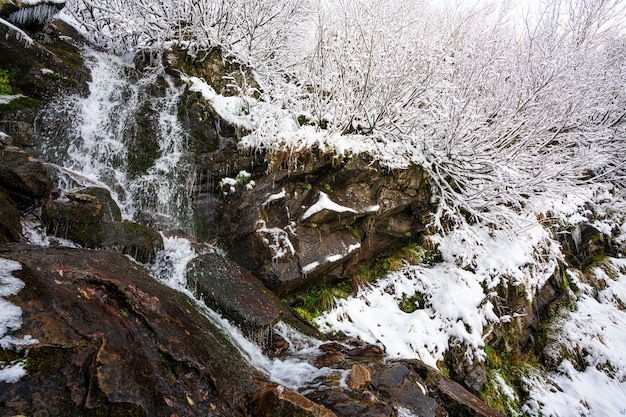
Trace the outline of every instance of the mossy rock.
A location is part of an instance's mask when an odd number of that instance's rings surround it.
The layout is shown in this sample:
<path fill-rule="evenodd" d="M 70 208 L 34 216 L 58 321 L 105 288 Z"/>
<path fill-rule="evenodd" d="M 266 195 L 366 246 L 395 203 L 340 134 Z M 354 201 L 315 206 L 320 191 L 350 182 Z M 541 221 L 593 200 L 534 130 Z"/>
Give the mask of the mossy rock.
<path fill-rule="evenodd" d="M 138 262 L 148 262 L 154 259 L 157 252 L 163 248 L 163 240 L 159 233 L 147 226 L 133 222 L 109 221 L 113 219 L 120 219 L 121 215 L 118 208 L 106 190 L 96 188 L 83 190 L 79 193 L 70 194 L 72 199 L 51 201 L 44 207 L 42 218 L 47 227 L 48 233 L 74 242 L 86 248 L 112 250 L 133 256 Z M 89 193 L 102 195 L 101 200 Z"/>
<path fill-rule="evenodd" d="M 167 64 L 171 67 L 180 71 L 190 76 L 194 76 L 200 78 L 213 87 L 216 92 L 225 96 L 235 96 L 240 94 L 239 89 L 232 86 L 236 85 L 240 88 L 247 88 L 244 94 L 260 91 L 260 86 L 253 77 L 251 69 L 240 63 L 231 57 L 225 57 L 220 48 L 212 48 L 210 51 L 200 54 L 194 58 L 188 54 L 186 50 L 175 48 L 167 55 Z"/>
<path fill-rule="evenodd" d="M 115 201 L 111 196 L 110 191 L 104 188 L 96 187 L 87 187 L 79 191 L 80 193 L 96 197 L 98 202 L 103 205 L 103 220 L 108 221 L 122 221 L 122 215 L 121 211 L 119 207 Z"/>
<path fill-rule="evenodd" d="M 158 139 L 156 131 L 157 127 L 157 122 L 155 121 L 156 113 L 152 108 L 149 99 L 143 103 L 141 110 L 136 114 L 136 129 L 133 135 L 133 138 L 128 145 L 127 154 L 127 171 L 133 176 L 137 177 L 146 174 L 149 169 L 161 155 Z"/>
<path fill-rule="evenodd" d="M 102 238 L 99 248 L 112 249 L 122 253 L 130 255 L 140 262 L 151 262 L 155 257 L 157 252 L 163 248 L 163 240 L 160 234 L 147 226 L 141 224 L 129 222 L 103 222 L 98 225 L 98 230 L 95 231 L 95 235 Z"/>

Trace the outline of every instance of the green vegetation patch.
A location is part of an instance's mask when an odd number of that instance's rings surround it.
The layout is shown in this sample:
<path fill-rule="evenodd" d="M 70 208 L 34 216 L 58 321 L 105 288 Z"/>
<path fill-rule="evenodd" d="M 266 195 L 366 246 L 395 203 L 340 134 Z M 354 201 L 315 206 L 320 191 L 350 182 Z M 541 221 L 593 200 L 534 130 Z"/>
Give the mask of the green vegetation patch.
<path fill-rule="evenodd" d="M 10 72 L 7 70 L 0 70 L 0 95 L 11 95 L 14 93 L 13 92 L 10 81 Z"/>
<path fill-rule="evenodd" d="M 303 319 L 313 324 L 313 320 L 325 311 L 332 309 L 336 304 L 336 300 L 354 295 L 363 284 L 372 282 L 392 272 L 409 265 L 417 265 L 432 260 L 431 252 L 416 244 L 412 243 L 397 250 L 387 257 L 376 260 L 372 266 L 365 268 L 354 276 L 340 281 L 333 285 L 325 284 L 307 289 L 289 296 L 285 299 Z M 411 296 L 404 296 L 400 303 L 400 308 L 404 311 L 409 313 L 424 307 L 425 302 L 423 294 L 417 293 Z"/>

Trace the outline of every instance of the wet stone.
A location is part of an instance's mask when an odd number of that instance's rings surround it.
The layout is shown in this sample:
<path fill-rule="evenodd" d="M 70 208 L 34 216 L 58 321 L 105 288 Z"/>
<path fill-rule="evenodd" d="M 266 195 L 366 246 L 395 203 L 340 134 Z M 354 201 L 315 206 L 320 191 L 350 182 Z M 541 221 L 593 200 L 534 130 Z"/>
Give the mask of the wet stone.
<path fill-rule="evenodd" d="M 424 381 L 417 374 L 402 363 L 398 363 L 384 369 L 380 373 L 372 375 L 372 386 L 382 393 L 390 403 L 410 410 L 415 414 L 421 417 L 437 417 L 441 410 L 435 399 L 427 396 L 425 392 L 426 388 Z"/>
<path fill-rule="evenodd" d="M 186 274 L 188 286 L 212 308 L 216 310 L 235 323 L 242 329 L 245 334 L 264 348 L 268 347 L 272 340 L 272 328 L 280 319 L 282 315 L 282 310 L 275 296 L 247 271 L 232 261 L 216 253 L 208 253 L 199 256 L 189 263 Z"/>
<path fill-rule="evenodd" d="M 355 390 L 362 390 L 366 388 L 370 385 L 371 381 L 371 374 L 369 370 L 364 366 L 360 364 L 353 364 L 349 375 L 348 382 L 349 387 Z"/>
<path fill-rule="evenodd" d="M 323 404 L 330 409 L 339 417 L 390 417 L 395 415 L 391 406 L 379 400 L 376 396 L 369 392 L 358 393 L 345 390 L 338 388 L 331 388 L 310 395 L 317 402 Z"/>

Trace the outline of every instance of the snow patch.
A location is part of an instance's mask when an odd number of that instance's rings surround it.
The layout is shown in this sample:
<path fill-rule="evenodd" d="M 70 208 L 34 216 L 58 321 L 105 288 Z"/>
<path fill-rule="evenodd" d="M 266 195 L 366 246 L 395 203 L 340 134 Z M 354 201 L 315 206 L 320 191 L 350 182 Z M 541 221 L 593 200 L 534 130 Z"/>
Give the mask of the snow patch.
<path fill-rule="evenodd" d="M 281 191 L 281 192 L 270 195 L 262 204 L 263 208 L 271 204 L 272 202 L 283 199 L 286 197 L 286 192 L 284 188 Z"/>
<path fill-rule="evenodd" d="M 0 382 L 11 383 L 17 383 L 20 379 L 26 375 L 26 371 L 24 367 L 24 363 L 21 362 L 14 364 L 0 368 Z"/>
<path fill-rule="evenodd" d="M 24 286 L 24 282 L 13 276 L 13 272 L 21 269 L 21 265 L 14 261 L 0 258 L 0 349 L 8 349 L 18 346 L 25 346 L 37 343 L 39 342 L 28 335 L 21 338 L 16 338 L 8 333 L 18 330 L 22 324 L 22 311 L 20 307 L 9 302 L 4 298 L 17 294 Z M 17 382 L 25 373 L 23 366 L 19 363 L 6 366 L 0 362 L 0 381 L 11 383 Z"/>
<path fill-rule="evenodd" d="M 256 223 L 258 227 L 256 233 L 262 236 L 263 241 L 269 248 L 272 253 L 272 260 L 276 261 L 290 254 L 293 256 L 296 252 L 294 247 L 289 238 L 288 232 L 283 229 L 276 227 L 267 227 L 265 220 L 260 220 Z"/>
<path fill-rule="evenodd" d="M 320 191 L 318 201 L 310 207 L 305 212 L 302 216 L 302 220 L 304 220 L 319 212 L 323 210 L 327 210 L 340 213 L 346 212 L 353 213 L 358 213 L 357 211 L 351 208 L 337 204 L 338 203 L 333 202 L 327 194 Z"/>
<path fill-rule="evenodd" d="M 444 261 L 431 267 L 410 266 L 390 274 L 369 287 L 360 289 L 356 296 L 338 301 L 336 307 L 317 318 L 317 323 L 323 332 L 341 332 L 384 347 L 387 355 L 393 358 L 417 358 L 435 368 L 451 345 L 461 344 L 465 346 L 468 359 L 483 358 L 484 336 L 490 324 L 508 318 L 496 316 L 491 300 L 493 289 L 499 285 L 521 285 L 529 291 L 544 284 L 555 270 L 560 252 L 558 247 L 539 225 L 535 225 L 516 235 L 479 225 L 457 230 L 444 237 L 436 235 L 433 240 L 438 244 Z M 424 306 L 411 313 L 404 312 L 400 307 L 401 300 L 418 295 L 423 298 Z"/>

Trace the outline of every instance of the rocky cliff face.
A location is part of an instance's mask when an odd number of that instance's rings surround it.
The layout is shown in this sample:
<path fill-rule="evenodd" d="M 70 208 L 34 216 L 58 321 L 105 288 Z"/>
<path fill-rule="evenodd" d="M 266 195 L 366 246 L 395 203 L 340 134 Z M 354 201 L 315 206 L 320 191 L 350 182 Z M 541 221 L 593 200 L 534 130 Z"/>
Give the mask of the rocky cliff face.
<path fill-rule="evenodd" d="M 420 168 L 415 166 L 403 171 L 389 172 L 364 156 L 345 157 L 339 160 L 313 151 L 304 155 L 273 155 L 269 163 L 258 159 L 258 155 L 247 156 L 239 154 L 233 149 L 212 155 L 204 163 L 205 180 L 196 199 L 195 209 L 201 224 L 201 230 L 208 237 L 218 239 L 232 257 L 262 279 L 268 287 L 283 295 L 306 286 L 335 281 L 352 275 L 381 256 L 419 237 L 431 212 L 429 187 L 426 176 Z"/>

